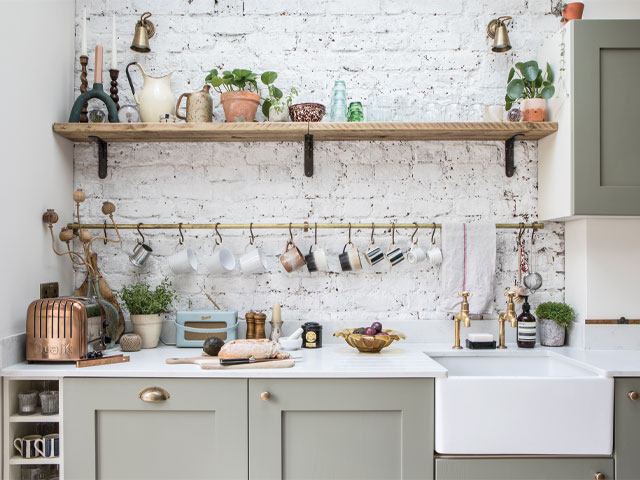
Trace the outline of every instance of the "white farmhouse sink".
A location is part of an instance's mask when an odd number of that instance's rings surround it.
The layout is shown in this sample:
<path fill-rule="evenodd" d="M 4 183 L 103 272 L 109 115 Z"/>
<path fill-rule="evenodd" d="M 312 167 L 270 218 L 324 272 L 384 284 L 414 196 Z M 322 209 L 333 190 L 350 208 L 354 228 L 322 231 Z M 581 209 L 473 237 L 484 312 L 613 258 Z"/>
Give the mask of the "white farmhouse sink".
<path fill-rule="evenodd" d="M 435 450 L 441 454 L 549 454 L 608 455 L 612 454 L 613 434 L 613 379 L 600 376 L 596 371 L 573 363 L 563 357 L 544 351 L 525 353 L 520 350 L 510 350 L 502 352 L 426 353 L 448 370 L 448 377 L 435 379 Z"/>

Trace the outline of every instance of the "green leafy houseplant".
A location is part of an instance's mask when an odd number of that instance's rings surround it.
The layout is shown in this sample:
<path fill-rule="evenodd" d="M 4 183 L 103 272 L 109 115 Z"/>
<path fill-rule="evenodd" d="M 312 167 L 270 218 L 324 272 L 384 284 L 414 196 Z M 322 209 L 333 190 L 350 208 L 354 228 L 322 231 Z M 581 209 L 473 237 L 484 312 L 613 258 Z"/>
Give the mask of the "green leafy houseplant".
<path fill-rule="evenodd" d="M 510 69 L 507 82 L 507 92 L 505 98 L 505 110 L 510 110 L 514 102 L 523 99 L 543 98 L 544 100 L 551 98 L 555 92 L 555 87 L 552 85 L 553 81 L 553 74 L 548 62 L 546 66 L 546 72 L 540 69 L 536 61 L 529 61 L 524 63 L 520 62 Z M 517 78 L 513 78 L 517 75 Z"/>
<path fill-rule="evenodd" d="M 144 283 L 139 283 L 123 286 L 118 296 L 124 301 L 127 309 L 131 315 L 152 315 L 164 313 L 169 305 L 178 297 L 171 288 L 171 284 L 167 278 L 164 278 L 160 284 L 152 292 L 148 284 Z"/>
<path fill-rule="evenodd" d="M 262 108 L 262 111 L 265 117 L 269 118 L 269 111 L 272 106 L 276 112 L 280 113 L 291 105 L 293 101 L 293 97 L 298 95 L 298 90 L 294 87 L 291 88 L 289 93 L 285 98 L 282 91 L 273 84 L 277 78 L 277 73 L 269 71 L 262 74 L 261 79 L 262 83 L 267 86 L 268 96 L 264 100 Z"/>
<path fill-rule="evenodd" d="M 231 71 L 223 71 L 220 77 L 217 69 L 212 69 L 205 79 L 205 82 L 210 83 L 216 92 L 223 94 L 223 88 L 225 92 L 236 91 L 252 91 L 258 93 L 259 91 L 257 80 L 258 75 L 250 70 L 246 69 L 235 69 Z"/>
<path fill-rule="evenodd" d="M 552 320 L 559 326 L 568 328 L 575 318 L 575 312 L 568 304 L 557 302 L 544 302 L 537 306 L 535 313 L 538 318 Z"/>

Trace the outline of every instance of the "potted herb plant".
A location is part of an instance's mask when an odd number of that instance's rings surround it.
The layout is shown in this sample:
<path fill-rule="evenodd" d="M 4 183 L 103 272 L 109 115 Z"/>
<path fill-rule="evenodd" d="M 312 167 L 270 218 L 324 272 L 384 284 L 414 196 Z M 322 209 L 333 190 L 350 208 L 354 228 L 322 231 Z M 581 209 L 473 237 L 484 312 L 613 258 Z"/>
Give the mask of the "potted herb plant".
<path fill-rule="evenodd" d="M 212 69 L 205 79 L 205 82 L 211 84 L 216 92 L 220 93 L 220 98 L 225 114 L 226 122 L 253 122 L 261 99 L 257 82 L 258 75 L 250 70 L 246 69 L 235 69 L 231 71 L 223 71 L 220 77 L 217 69 Z"/>
<path fill-rule="evenodd" d="M 134 332 L 141 336 L 142 342 L 142 348 L 155 348 L 158 344 L 162 327 L 162 320 L 161 316 L 178 296 L 171 289 L 171 283 L 165 277 L 153 292 L 147 283 L 139 283 L 123 286 L 118 296 L 123 301 L 130 314 L 131 321 L 133 325 Z"/>
<path fill-rule="evenodd" d="M 510 110 L 514 102 L 521 100 L 521 109 L 523 113 L 522 121 L 543 122 L 546 118 L 546 100 L 552 97 L 556 91 L 553 85 L 553 74 L 548 63 L 545 72 L 540 69 L 536 61 L 518 62 L 509 72 L 507 83 L 507 93 L 505 99 L 505 110 Z M 517 78 L 513 77 L 517 74 Z"/>
<path fill-rule="evenodd" d="M 544 302 L 537 306 L 535 313 L 538 318 L 540 325 L 540 341 L 543 346 L 563 346 L 565 343 L 566 330 L 574 320 L 575 316 L 574 310 L 568 305 L 564 303 L 554 302 Z"/>
<path fill-rule="evenodd" d="M 266 85 L 268 90 L 268 97 L 264 99 L 262 111 L 268 121 L 275 122 L 286 122 L 290 121 L 289 108 L 293 101 L 293 97 L 298 95 L 298 90 L 294 87 L 291 88 L 289 93 L 285 98 L 282 91 L 273 84 L 277 78 L 276 72 L 266 72 L 261 75 L 261 82 Z"/>

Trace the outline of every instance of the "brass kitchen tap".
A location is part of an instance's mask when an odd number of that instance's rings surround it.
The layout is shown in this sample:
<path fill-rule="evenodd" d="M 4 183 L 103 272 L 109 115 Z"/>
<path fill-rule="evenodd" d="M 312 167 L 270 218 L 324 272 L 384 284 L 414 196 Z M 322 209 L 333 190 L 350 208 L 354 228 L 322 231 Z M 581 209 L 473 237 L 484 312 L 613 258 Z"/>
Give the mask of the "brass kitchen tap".
<path fill-rule="evenodd" d="M 499 313 L 499 342 L 498 349 L 506 349 L 505 340 L 505 321 L 509 321 L 511 327 L 515 328 L 517 325 L 517 317 L 515 311 L 515 307 L 513 299 L 516 294 L 515 292 L 505 292 L 504 295 L 508 297 L 507 305 L 506 309 L 506 313 Z"/>
<path fill-rule="evenodd" d="M 464 348 L 460 345 L 460 321 L 464 322 L 464 327 L 470 327 L 469 304 L 467 298 L 468 297 L 472 296 L 472 294 L 468 292 L 459 292 L 458 296 L 464 297 L 463 298 L 461 306 L 461 311 L 454 315 L 455 329 L 455 343 L 452 349 L 460 349 Z"/>

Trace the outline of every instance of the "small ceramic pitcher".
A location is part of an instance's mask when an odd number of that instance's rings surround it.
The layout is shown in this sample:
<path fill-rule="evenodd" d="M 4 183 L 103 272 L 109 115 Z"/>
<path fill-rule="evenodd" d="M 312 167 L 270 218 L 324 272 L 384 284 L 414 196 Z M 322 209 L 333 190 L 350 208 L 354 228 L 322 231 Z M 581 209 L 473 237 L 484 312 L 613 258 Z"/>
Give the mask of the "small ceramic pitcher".
<path fill-rule="evenodd" d="M 184 93 L 180 95 L 176 105 L 176 116 L 180 119 L 184 120 L 189 123 L 193 123 L 212 122 L 212 117 L 213 103 L 212 98 L 209 92 L 210 88 L 210 85 L 205 85 L 201 91 L 190 93 Z M 186 111 L 186 116 L 184 116 L 179 113 L 180 104 L 184 96 L 187 96 Z"/>
<path fill-rule="evenodd" d="M 132 62 L 127 65 L 125 70 L 131 89 L 133 95 L 139 110 L 142 122 L 159 122 L 161 117 L 163 117 L 167 114 L 174 115 L 175 111 L 174 97 L 171 88 L 170 83 L 171 73 L 162 77 L 152 77 L 146 74 L 140 65 L 136 62 Z M 136 93 L 129 71 L 130 66 L 135 66 L 139 68 L 144 79 L 143 88 L 139 95 Z"/>

